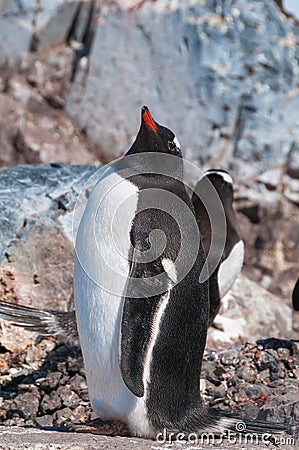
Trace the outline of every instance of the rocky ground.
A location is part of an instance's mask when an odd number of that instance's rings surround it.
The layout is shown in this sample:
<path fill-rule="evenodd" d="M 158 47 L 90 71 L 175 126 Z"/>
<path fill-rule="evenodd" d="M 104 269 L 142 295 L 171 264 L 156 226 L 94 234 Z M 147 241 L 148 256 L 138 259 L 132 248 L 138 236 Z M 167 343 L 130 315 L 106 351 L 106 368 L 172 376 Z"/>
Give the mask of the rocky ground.
<path fill-rule="evenodd" d="M 258 417 L 291 425 L 293 438 L 299 438 L 299 422 L 299 342 L 274 339 L 266 339 L 254 344 L 241 345 L 230 350 L 218 352 L 214 350 L 207 350 L 204 358 L 201 389 L 206 402 L 219 409 L 234 411 L 241 417 L 254 418 Z M 0 364 L 1 368 L 1 395 L 0 412 L 1 424 L 5 426 L 25 425 L 39 427 L 66 427 L 75 422 L 83 422 L 96 417 L 90 407 L 81 353 L 77 347 L 58 344 L 52 339 L 43 339 L 39 342 L 28 346 L 20 352 L 10 352 L 1 346 Z"/>

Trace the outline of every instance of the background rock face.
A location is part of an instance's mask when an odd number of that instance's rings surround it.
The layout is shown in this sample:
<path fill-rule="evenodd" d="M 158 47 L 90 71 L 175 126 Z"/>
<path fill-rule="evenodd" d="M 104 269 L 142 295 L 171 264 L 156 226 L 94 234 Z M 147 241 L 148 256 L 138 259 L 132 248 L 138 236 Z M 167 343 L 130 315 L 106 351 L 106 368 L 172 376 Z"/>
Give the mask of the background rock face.
<path fill-rule="evenodd" d="M 121 155 L 130 144 L 137 128 L 139 119 L 136 112 L 143 103 L 148 104 L 153 110 L 158 121 L 169 125 L 181 141 L 187 158 L 196 163 L 203 162 L 232 168 L 241 179 L 248 178 L 271 168 L 283 165 L 292 145 L 299 137 L 297 111 L 299 107 L 297 33 L 291 22 L 287 21 L 274 2 L 235 0 L 229 2 L 189 1 L 148 2 L 136 9 L 113 13 L 101 14 L 90 56 L 90 69 L 84 83 L 80 72 L 71 88 L 67 101 L 67 110 L 87 131 L 88 136 L 100 143 L 103 157 L 107 160 Z"/>
<path fill-rule="evenodd" d="M 284 15 L 275 0 L 258 1 L 235 0 L 224 2 L 208 0 L 127 1 L 123 2 L 79 1 L 20 1 L 6 0 L 1 3 L 0 20 L 4 27 L 0 64 L 18 66 L 27 76 L 27 80 L 37 88 L 42 97 L 56 107 L 64 107 L 96 147 L 95 153 L 107 162 L 123 154 L 132 142 L 139 124 L 139 107 L 148 103 L 158 121 L 174 129 L 183 146 L 187 158 L 195 163 L 230 168 L 240 179 L 251 181 L 257 175 L 278 167 L 278 174 L 289 164 L 289 174 L 296 174 L 296 158 L 299 133 L 297 112 L 299 108 L 298 72 L 298 23 Z M 298 200 L 298 186 L 292 182 L 288 194 Z M 274 189 L 279 183 L 279 175 L 276 180 L 271 179 L 270 184 Z M 51 157 L 62 161 L 59 153 Z M 43 153 L 52 152 L 47 148 Z M 43 157 L 41 161 L 50 161 Z"/>
<path fill-rule="evenodd" d="M 41 75 L 43 89 L 47 88 L 45 93 L 41 88 L 40 92 L 32 86 L 35 82 L 36 70 L 41 67 L 36 62 L 32 69 L 31 76 L 29 84 L 24 75 L 19 75 L 11 69 L 0 70 L 0 143 L 1 147 L 0 158 L 0 166 L 10 164 L 29 164 L 58 161 L 79 164 L 93 164 L 98 163 L 98 159 L 92 151 L 93 147 L 80 132 L 78 128 L 61 108 L 63 102 L 61 94 L 65 86 L 62 75 L 69 74 L 69 68 L 65 68 L 61 75 L 57 71 L 60 65 L 70 59 L 69 50 L 64 50 L 62 59 L 61 50 L 54 52 L 55 65 L 51 59 L 47 61 L 46 68 L 50 67 L 47 78 Z"/>
<path fill-rule="evenodd" d="M 2 0 L 0 7 L 0 28 L 3 37 L 0 44 L 0 64 L 6 64 L 13 65 L 19 63 L 25 53 L 30 50 L 35 51 L 37 50 L 42 51 L 49 49 L 64 42 L 66 38 L 79 2 L 76 0 L 41 0 L 37 1 L 33 0 L 26 1 L 22 0 Z"/>

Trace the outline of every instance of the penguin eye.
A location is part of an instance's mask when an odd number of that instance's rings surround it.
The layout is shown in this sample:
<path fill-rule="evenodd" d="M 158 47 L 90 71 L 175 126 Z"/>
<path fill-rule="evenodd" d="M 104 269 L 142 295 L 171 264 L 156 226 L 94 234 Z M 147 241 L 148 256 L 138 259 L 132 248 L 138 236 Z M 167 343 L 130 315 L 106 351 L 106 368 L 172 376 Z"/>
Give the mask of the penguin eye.
<path fill-rule="evenodd" d="M 168 149 L 171 150 L 175 150 L 177 147 L 174 141 L 168 141 L 167 146 L 168 144 Z"/>

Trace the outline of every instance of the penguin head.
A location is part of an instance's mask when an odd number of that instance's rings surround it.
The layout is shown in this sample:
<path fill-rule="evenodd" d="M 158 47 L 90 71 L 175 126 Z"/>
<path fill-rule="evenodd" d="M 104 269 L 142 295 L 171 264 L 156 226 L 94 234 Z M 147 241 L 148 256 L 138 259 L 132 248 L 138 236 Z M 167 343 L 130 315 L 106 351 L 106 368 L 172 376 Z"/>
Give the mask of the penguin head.
<path fill-rule="evenodd" d="M 141 123 L 139 131 L 133 144 L 126 154 L 127 155 L 138 153 L 151 152 L 155 152 L 174 155 L 182 158 L 182 155 L 180 145 L 173 132 L 169 129 L 157 123 L 153 118 L 147 106 L 143 106 L 141 110 Z"/>
<path fill-rule="evenodd" d="M 196 212 L 196 216 L 202 220 L 203 214 L 206 214 L 206 208 L 201 199 L 205 199 L 206 203 L 212 206 L 213 202 L 213 191 L 211 191 L 211 185 L 213 186 L 217 193 L 224 207 L 227 212 L 232 210 L 233 204 L 233 180 L 230 174 L 224 170 L 218 169 L 212 169 L 205 171 L 202 177 L 198 182 L 194 190 L 192 197 L 192 201 Z"/>
<path fill-rule="evenodd" d="M 220 199 L 225 217 L 228 235 L 230 239 L 226 238 L 226 245 L 221 259 L 225 259 L 230 252 L 232 247 L 228 240 L 234 243 L 240 239 L 238 221 L 233 206 L 233 179 L 229 173 L 220 169 L 211 169 L 203 173 L 202 177 L 198 182 L 194 190 L 192 197 L 192 202 L 194 207 L 196 219 L 199 225 L 201 231 L 201 235 L 206 253 L 210 250 L 211 236 L 212 231 L 210 218 L 212 214 L 216 214 L 219 209 L 219 202 L 215 202 L 215 194 Z M 219 236 L 222 236 L 222 231 L 214 229 L 212 233 L 220 233 Z"/>
<path fill-rule="evenodd" d="M 216 190 L 222 201 L 225 199 L 227 203 L 229 201 L 233 201 L 233 180 L 231 176 L 227 171 L 219 169 L 215 170 L 211 169 L 204 173 L 204 176 L 208 178 L 213 185 Z"/>

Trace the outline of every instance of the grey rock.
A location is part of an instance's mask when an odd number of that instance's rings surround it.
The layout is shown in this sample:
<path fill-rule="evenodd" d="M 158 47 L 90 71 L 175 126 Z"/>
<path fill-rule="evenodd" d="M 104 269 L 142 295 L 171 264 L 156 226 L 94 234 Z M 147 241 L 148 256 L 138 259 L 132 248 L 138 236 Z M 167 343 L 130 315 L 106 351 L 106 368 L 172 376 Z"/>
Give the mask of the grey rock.
<path fill-rule="evenodd" d="M 242 237 L 245 242 L 245 265 L 243 271 L 245 275 L 279 297 L 286 299 L 290 303 L 293 287 L 298 276 L 299 240 L 298 230 L 299 224 L 298 207 L 295 203 L 286 201 L 286 197 L 277 191 L 270 191 L 260 182 L 254 189 L 250 182 L 237 188 L 235 207 L 242 213 L 238 215 Z M 298 182 L 285 174 L 278 190 L 287 190 L 290 182 Z"/>
<path fill-rule="evenodd" d="M 72 408 L 73 407 L 78 405 L 79 400 L 79 396 L 73 391 L 69 385 L 68 386 L 64 386 L 60 388 L 57 391 L 57 395 L 58 393 L 60 397 L 64 406 Z"/>
<path fill-rule="evenodd" d="M 248 382 L 252 382 L 256 379 L 257 375 L 257 373 L 250 367 L 241 367 L 239 368 L 238 368 L 236 373 L 239 378 L 244 380 Z"/>
<path fill-rule="evenodd" d="M 52 416 L 48 415 L 44 415 L 44 416 L 35 417 L 35 421 L 39 426 L 44 427 L 52 427 L 53 425 L 53 420 Z"/>
<path fill-rule="evenodd" d="M 6 0 L 1 3 L 0 15 L 6 40 L 1 40 L 3 47 L 1 54 L 5 60 L 23 59 L 25 48 L 35 50 L 35 58 L 31 54 L 23 63 L 28 81 L 37 87 L 42 99 L 31 99 L 31 110 L 43 109 L 42 98 L 57 108 L 66 107 L 97 148 L 97 154 L 107 161 L 121 155 L 131 143 L 139 122 L 137 111 L 142 103 L 149 103 L 157 119 L 173 128 L 182 141 L 186 158 L 197 164 L 220 165 L 234 171 L 240 179 L 252 179 L 284 165 L 290 149 L 298 139 L 298 128 L 296 124 L 298 72 L 298 28 L 293 20 L 287 19 L 273 0 L 249 2 L 237 0 L 227 3 L 204 2 L 146 1 L 102 2 L 93 44 L 85 48 L 78 47 L 76 53 L 67 45 L 72 41 L 84 41 L 85 31 L 89 31 L 91 41 L 96 15 L 88 26 L 89 1 L 68 0 L 40 1 L 38 9 L 34 0 L 24 2 Z M 19 146 L 29 159 L 44 161 L 45 148 L 36 154 L 36 148 L 42 144 L 35 139 L 41 124 L 34 122 L 25 135 L 21 129 Z M 90 69 L 87 74 L 85 63 L 78 66 L 74 83 L 69 84 L 71 74 L 80 52 L 84 57 L 81 62 L 88 60 Z M 52 139 L 54 132 L 45 132 L 45 142 L 52 152 L 58 151 Z M 296 174 L 296 159 L 291 151 L 289 173 Z M 7 145 L 4 163 L 15 151 L 14 146 Z M 266 183 L 272 190 L 278 183 L 269 177 Z M 11 129 L 3 138 L 4 142 L 10 141 L 10 134 L 16 131 Z M 72 38 L 67 34 L 74 27 Z M 19 93 L 29 91 L 23 86 Z"/>
<path fill-rule="evenodd" d="M 211 388 L 207 389 L 207 394 L 215 399 L 217 399 L 224 398 L 226 393 L 226 389 L 224 385 L 222 383 L 217 389 L 213 388 Z"/>
<path fill-rule="evenodd" d="M 52 372 L 39 382 L 38 384 L 42 390 L 48 393 L 57 387 L 58 383 L 62 376 L 60 372 Z"/>
<path fill-rule="evenodd" d="M 260 408 L 257 402 L 250 402 L 250 403 L 244 406 L 244 410 L 242 412 L 242 417 L 246 417 L 251 419 L 255 419 L 257 416 L 259 412 Z"/>
<path fill-rule="evenodd" d="M 237 348 L 224 352 L 223 353 L 221 357 L 221 363 L 225 365 L 236 365 L 238 364 L 240 360 L 240 356 Z"/>
<path fill-rule="evenodd" d="M 255 363 L 257 367 L 260 371 L 267 370 L 267 369 L 271 372 L 278 372 L 278 360 L 267 351 L 262 351 L 260 355 L 255 359 Z"/>
<path fill-rule="evenodd" d="M 282 172 L 281 168 L 274 168 L 268 171 L 267 171 L 260 175 L 257 179 L 258 181 L 263 183 L 270 190 L 274 190 L 278 188 L 281 182 Z"/>
<path fill-rule="evenodd" d="M 272 398 L 268 400 L 260 411 L 258 417 L 260 419 L 265 420 L 269 420 L 280 421 L 282 424 L 286 413 L 289 419 L 288 422 L 291 426 L 292 434 L 295 439 L 299 440 L 299 430 L 298 426 L 299 420 L 299 395 L 298 388 L 288 389 L 288 392 L 283 395 L 277 396 L 275 398 L 275 403 Z"/>
<path fill-rule="evenodd" d="M 248 385 L 245 392 L 246 392 L 247 397 L 254 399 L 257 399 L 261 397 L 262 396 L 268 396 L 270 392 L 269 388 L 261 384 L 257 385 L 258 384 L 251 384 L 249 385 Z"/>
<path fill-rule="evenodd" d="M 13 301 L 17 298 L 25 304 L 62 310 L 66 310 L 72 290 L 72 272 L 73 258 L 72 235 L 72 212 L 80 192 L 91 175 L 96 171 L 96 167 L 83 167 L 54 164 L 43 166 L 21 166 L 0 169 L 0 209 L 1 213 L 0 224 L 0 293 Z M 19 331 L 14 328 L 11 332 L 7 327 L 6 344 L 18 345 L 16 337 Z M 57 252 L 52 251 L 56 241 Z M 27 334 L 22 331 L 21 339 Z"/>
<path fill-rule="evenodd" d="M 55 414 L 55 418 L 57 425 L 57 426 L 61 426 L 68 422 L 71 417 L 73 417 L 73 412 L 69 407 L 65 407 L 67 408 L 59 409 Z"/>
<path fill-rule="evenodd" d="M 32 16 L 25 19 L 26 22 L 25 27 L 22 21 L 22 9 L 18 2 L 13 0 L 5 0 L 1 2 L 0 17 L 0 28 L 1 32 L 0 47 L 0 65 L 17 65 L 25 54 L 29 49 L 31 37 L 31 25 L 30 20 L 32 20 Z"/>
<path fill-rule="evenodd" d="M 231 291 L 223 299 L 219 315 L 216 317 L 215 322 L 217 329 L 211 328 L 208 334 L 208 340 L 209 346 L 215 346 L 215 342 L 231 342 L 238 341 L 240 336 L 250 342 L 254 342 L 257 336 L 291 336 L 292 332 L 292 310 L 289 306 L 281 302 L 280 298 L 275 296 L 241 274 L 236 281 Z"/>
<path fill-rule="evenodd" d="M 285 177 L 285 183 L 286 185 L 284 191 L 284 196 L 289 200 L 298 206 L 299 206 L 299 179 L 294 179 Z"/>
<path fill-rule="evenodd" d="M 27 83 L 25 74 L 19 74 L 6 68 L 0 70 L 0 107 L 0 144 L 1 148 L 0 161 L 0 166 L 11 164 L 31 164 L 45 162 L 71 162 L 75 164 L 93 164 L 99 161 L 93 153 L 93 148 L 87 141 L 78 128 L 64 111 L 57 108 L 64 103 L 64 95 L 67 90 L 67 49 L 61 48 L 52 51 L 45 64 L 40 62 L 37 69 L 37 63 L 30 65 L 31 74 L 34 74 L 34 68 L 39 73 L 40 85 L 38 89 Z"/>
<path fill-rule="evenodd" d="M 37 414 L 39 406 L 39 393 L 37 392 L 24 392 L 26 393 L 19 394 L 14 400 L 17 409 L 23 414 L 26 419 L 31 418 L 35 416 Z"/>
<path fill-rule="evenodd" d="M 33 0 L 25 1 L 5 0 L 1 2 L 0 17 L 0 28 L 1 32 L 0 49 L 0 65 L 8 64 L 13 65 L 19 64 L 25 56 L 27 51 L 44 51 L 56 46 L 65 42 L 74 19 L 79 0 L 53 0 L 49 2 L 46 0 L 41 0 L 37 3 Z"/>
<path fill-rule="evenodd" d="M 52 391 L 49 395 L 45 394 L 43 398 L 41 404 L 41 410 L 45 413 L 51 413 L 55 411 L 61 407 L 62 403 L 59 393 L 56 391 Z"/>
<path fill-rule="evenodd" d="M 76 374 L 75 376 L 70 379 L 70 384 L 72 388 L 81 398 L 86 399 L 87 396 L 88 398 L 87 390 L 87 386 L 85 378 L 80 375 Z"/>

